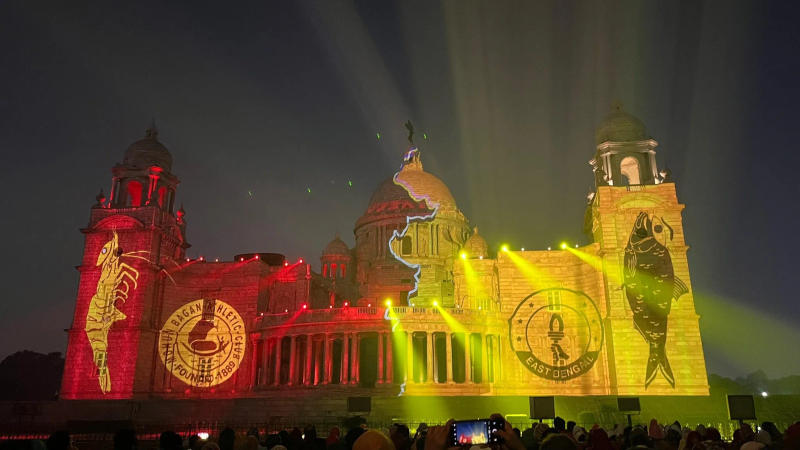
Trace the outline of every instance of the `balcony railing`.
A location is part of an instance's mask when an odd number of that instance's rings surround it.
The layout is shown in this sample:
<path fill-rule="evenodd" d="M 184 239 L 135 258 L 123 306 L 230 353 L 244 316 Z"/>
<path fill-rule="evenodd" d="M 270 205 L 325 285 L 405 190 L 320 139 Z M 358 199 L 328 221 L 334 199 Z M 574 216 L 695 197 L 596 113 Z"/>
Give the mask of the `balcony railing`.
<path fill-rule="evenodd" d="M 386 307 L 344 307 L 342 308 L 312 309 L 296 312 L 273 314 L 266 314 L 260 317 L 260 326 L 265 327 L 281 325 L 289 321 L 293 324 L 303 324 L 319 322 L 367 321 L 384 320 L 386 316 Z M 442 320 L 438 308 L 397 306 L 391 308 L 390 317 L 394 317 L 400 320 Z M 498 313 L 494 311 L 454 308 L 440 308 L 452 315 L 458 315 L 460 320 L 483 320 L 496 317 Z"/>

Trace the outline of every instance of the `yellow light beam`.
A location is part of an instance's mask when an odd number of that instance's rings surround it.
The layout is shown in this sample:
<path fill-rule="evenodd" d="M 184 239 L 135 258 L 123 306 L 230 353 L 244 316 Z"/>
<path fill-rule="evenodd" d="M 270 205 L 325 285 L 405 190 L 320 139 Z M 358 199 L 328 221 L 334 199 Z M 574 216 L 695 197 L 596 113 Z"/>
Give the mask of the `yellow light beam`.
<path fill-rule="evenodd" d="M 594 255 L 567 246 L 563 248 L 573 254 L 599 271 L 603 272 L 610 280 L 614 284 L 618 286 L 622 286 L 624 282 L 623 275 L 623 267 L 619 264 L 608 259 L 604 259 Z"/>
<path fill-rule="evenodd" d="M 466 328 L 448 312 L 438 304 L 438 302 L 434 301 L 434 307 L 442 317 L 453 332 L 467 332 Z"/>
<path fill-rule="evenodd" d="M 479 277 L 472 266 L 470 260 L 465 257 L 466 253 L 462 252 L 462 261 L 470 299 L 477 298 L 481 298 L 485 297 L 486 291 Z"/>
<path fill-rule="evenodd" d="M 516 253 L 516 252 L 507 250 L 507 246 L 503 246 L 502 254 L 508 257 L 525 277 L 533 289 L 538 289 L 556 286 L 560 284 L 538 267 Z"/>

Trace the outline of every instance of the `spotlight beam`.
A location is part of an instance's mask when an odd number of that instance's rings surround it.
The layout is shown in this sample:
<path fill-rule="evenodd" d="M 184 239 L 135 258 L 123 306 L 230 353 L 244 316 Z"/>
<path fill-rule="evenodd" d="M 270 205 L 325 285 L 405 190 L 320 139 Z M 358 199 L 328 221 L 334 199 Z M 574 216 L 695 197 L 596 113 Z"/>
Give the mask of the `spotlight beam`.
<path fill-rule="evenodd" d="M 508 257 L 525 277 L 529 283 L 533 288 L 538 289 L 555 286 L 560 284 L 541 269 L 516 253 L 516 252 L 507 250 L 507 246 L 503 246 L 502 254 Z"/>

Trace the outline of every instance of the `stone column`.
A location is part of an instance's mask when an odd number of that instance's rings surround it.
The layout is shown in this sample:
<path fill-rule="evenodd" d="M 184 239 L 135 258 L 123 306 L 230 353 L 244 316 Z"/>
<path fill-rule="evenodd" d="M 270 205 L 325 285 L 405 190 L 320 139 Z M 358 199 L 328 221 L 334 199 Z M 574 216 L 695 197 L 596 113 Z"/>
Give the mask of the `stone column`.
<path fill-rule="evenodd" d="M 385 333 L 381 332 L 378 332 L 377 341 L 378 345 L 377 352 L 377 383 L 381 385 L 384 381 L 384 357 L 383 348 Z"/>
<path fill-rule="evenodd" d="M 495 382 L 499 382 L 504 376 L 503 370 L 504 370 L 503 366 L 502 353 L 503 344 L 502 343 L 503 339 L 501 335 L 496 335 L 496 354 L 495 377 Z"/>
<path fill-rule="evenodd" d="M 359 337 L 358 333 L 353 333 L 351 339 L 352 345 L 352 349 L 351 353 L 352 357 L 351 370 L 350 384 L 357 384 L 359 381 Z"/>
<path fill-rule="evenodd" d="M 325 343 L 324 339 L 322 340 L 315 340 L 314 344 L 315 352 L 314 358 L 313 385 L 319 385 L 322 381 L 322 376 L 324 372 L 324 368 L 322 364 L 323 360 L 322 355 Z"/>
<path fill-rule="evenodd" d="M 483 333 L 481 333 L 481 382 L 484 383 L 488 383 L 488 362 L 489 358 L 488 343 L 488 336 Z"/>
<path fill-rule="evenodd" d="M 289 372 L 289 376 L 288 385 L 294 385 L 296 381 L 297 352 L 296 343 L 296 336 L 290 336 L 290 347 Z"/>
<path fill-rule="evenodd" d="M 281 358 L 282 341 L 281 337 L 276 338 L 275 363 L 274 370 L 274 376 L 273 385 L 280 385 Z"/>
<path fill-rule="evenodd" d="M 385 379 L 387 384 L 393 384 L 393 350 L 392 348 L 394 336 L 393 332 L 390 331 L 387 335 L 386 346 L 386 375 Z"/>
<path fill-rule="evenodd" d="M 266 385 L 269 378 L 268 373 L 269 368 L 270 348 L 271 339 L 264 339 L 264 343 L 262 351 L 262 375 L 260 381 L 259 379 L 261 385 Z"/>
<path fill-rule="evenodd" d="M 252 339 L 251 366 L 251 381 L 250 385 L 255 386 L 259 380 L 258 379 L 258 363 L 257 365 L 258 359 L 257 357 L 258 353 L 258 343 L 264 341 L 259 339 Z"/>
<path fill-rule="evenodd" d="M 429 331 L 426 334 L 426 373 L 425 377 L 428 384 L 434 382 L 433 373 L 434 366 L 433 349 L 433 333 Z"/>
<path fill-rule="evenodd" d="M 453 364 L 452 341 L 452 334 L 447 331 L 445 335 L 446 345 L 446 383 L 453 383 Z"/>
<path fill-rule="evenodd" d="M 313 379 L 312 364 L 313 350 L 314 346 L 313 339 L 313 335 L 309 334 L 306 337 L 306 344 L 305 365 L 303 373 L 303 385 L 310 385 Z"/>
<path fill-rule="evenodd" d="M 323 384 L 330 384 L 332 377 L 332 341 L 330 338 L 330 334 L 326 333 L 324 336 L 324 369 Z"/>
<path fill-rule="evenodd" d="M 413 331 L 407 331 L 407 350 L 406 354 L 407 358 L 406 383 L 414 383 L 414 363 L 413 340 Z"/>
<path fill-rule="evenodd" d="M 471 333 L 465 331 L 464 335 L 465 337 L 464 348 L 465 372 L 465 383 L 472 383 L 472 370 L 470 345 L 471 337 Z"/>
<path fill-rule="evenodd" d="M 347 333 L 342 333 L 342 359 L 340 379 L 340 384 L 344 384 L 348 383 L 349 377 L 348 365 L 349 359 L 349 349 L 350 345 Z"/>

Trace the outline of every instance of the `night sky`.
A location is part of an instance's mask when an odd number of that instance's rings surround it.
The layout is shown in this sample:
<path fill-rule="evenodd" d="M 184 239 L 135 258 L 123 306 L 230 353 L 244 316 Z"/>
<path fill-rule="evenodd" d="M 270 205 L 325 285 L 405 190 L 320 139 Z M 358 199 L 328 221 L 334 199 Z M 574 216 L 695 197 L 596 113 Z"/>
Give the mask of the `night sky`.
<path fill-rule="evenodd" d="M 463 212 L 495 248 L 503 243 L 540 250 L 563 241 L 588 243 L 582 232 L 585 198 L 593 183 L 594 130 L 617 98 L 647 125 L 648 133 L 659 142 L 657 161 L 672 170 L 682 204 L 692 279 L 709 371 L 735 377 L 762 368 L 772 377 L 799 373 L 800 309 L 797 291 L 800 147 L 800 29 L 791 2 L 605 2 L 327 1 L 229 3 L 81 2 L 6 0 L 0 2 L 0 213 L 1 250 L 0 358 L 16 350 L 64 351 L 72 315 L 85 228 L 96 193 L 110 188 L 110 169 L 154 119 L 174 159 L 173 171 L 181 180 L 177 199 L 187 210 L 189 256 L 230 258 L 240 251 L 273 251 L 317 262 L 322 248 L 338 233 L 353 246 L 352 228 L 377 184 L 397 171 L 406 145 L 403 122 L 410 119 L 429 136 L 422 149 L 424 168 L 447 183 Z"/>

